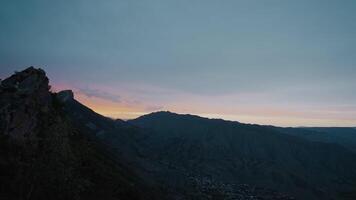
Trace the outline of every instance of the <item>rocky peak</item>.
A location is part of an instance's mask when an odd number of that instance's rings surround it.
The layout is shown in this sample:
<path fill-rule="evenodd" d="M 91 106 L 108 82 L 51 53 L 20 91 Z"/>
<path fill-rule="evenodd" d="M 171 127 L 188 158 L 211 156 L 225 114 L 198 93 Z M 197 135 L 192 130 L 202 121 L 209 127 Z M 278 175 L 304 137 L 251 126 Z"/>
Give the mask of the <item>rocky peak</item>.
<path fill-rule="evenodd" d="M 50 88 L 48 79 L 45 73 L 42 69 L 37 69 L 33 67 L 30 67 L 20 72 L 17 72 L 8 78 L 1 81 L 0 88 L 0 133 L 11 136 L 13 138 L 19 139 L 30 136 L 41 123 L 37 120 L 44 118 L 45 114 L 49 112 L 52 106 L 52 96 L 49 90 Z"/>
<path fill-rule="evenodd" d="M 13 92 L 17 92 L 23 94 L 30 94 L 36 91 L 37 90 L 42 90 L 40 89 L 48 90 L 49 88 L 48 83 L 48 79 L 46 76 L 45 72 L 41 69 L 35 69 L 34 67 L 30 67 L 20 72 L 15 72 L 15 74 L 6 79 L 1 82 L 1 89 L 4 91 Z"/>

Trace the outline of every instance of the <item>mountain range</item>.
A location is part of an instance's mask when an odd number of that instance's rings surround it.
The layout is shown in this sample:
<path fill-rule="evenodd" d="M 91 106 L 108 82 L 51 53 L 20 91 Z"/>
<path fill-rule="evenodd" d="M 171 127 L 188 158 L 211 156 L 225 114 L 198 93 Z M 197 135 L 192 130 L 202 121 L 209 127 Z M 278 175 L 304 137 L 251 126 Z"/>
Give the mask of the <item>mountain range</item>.
<path fill-rule="evenodd" d="M 246 124 L 218 119 L 210 119 L 192 115 L 182 115 L 166 111 L 153 113 L 131 120 L 116 120 L 100 115 L 76 100 L 72 91 L 51 92 L 48 78 L 43 70 L 31 67 L 23 71 L 19 72 L 0 82 L 0 199 L 178 199 L 278 199 L 282 200 L 301 199 L 356 199 L 356 130 L 352 128 L 286 128 Z"/>

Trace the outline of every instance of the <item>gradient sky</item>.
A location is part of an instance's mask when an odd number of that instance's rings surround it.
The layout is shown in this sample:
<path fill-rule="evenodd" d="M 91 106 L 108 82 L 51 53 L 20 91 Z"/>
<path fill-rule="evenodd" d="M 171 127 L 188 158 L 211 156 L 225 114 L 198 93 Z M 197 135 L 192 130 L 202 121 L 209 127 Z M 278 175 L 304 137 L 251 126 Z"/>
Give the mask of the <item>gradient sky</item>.
<path fill-rule="evenodd" d="M 221 118 L 251 123 L 268 124 L 287 126 L 356 126 L 356 1 L 352 0 L 229 0 L 174 0 L 107 0 L 103 1 L 91 0 L 62 0 L 58 1 L 38 0 L 0 0 L 0 77 L 3 78 L 16 71 L 32 65 L 45 69 L 55 90 L 73 89 L 77 99 L 102 114 L 117 118 L 132 118 L 153 111 L 168 110 L 180 113 L 192 113 L 214 118 Z"/>

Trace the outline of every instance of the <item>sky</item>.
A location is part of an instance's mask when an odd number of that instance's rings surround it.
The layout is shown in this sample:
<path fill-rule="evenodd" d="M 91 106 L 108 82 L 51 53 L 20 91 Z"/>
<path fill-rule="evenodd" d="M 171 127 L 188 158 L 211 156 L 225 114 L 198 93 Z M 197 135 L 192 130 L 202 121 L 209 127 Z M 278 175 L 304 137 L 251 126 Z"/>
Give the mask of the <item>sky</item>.
<path fill-rule="evenodd" d="M 160 110 L 167 110 L 180 113 L 190 113 L 212 118 L 220 118 L 248 123 L 267 124 L 282 126 L 356 126 L 356 1 L 352 0 L 181 0 L 63 0 L 59 1 L 37 0 L 0 0 L 0 77 L 5 78 L 15 71 L 19 71 L 29 66 L 36 66 L 44 69 L 49 77 L 54 91 L 65 89 L 72 89 L 77 99 L 97 112 L 109 117 L 127 119 Z"/>

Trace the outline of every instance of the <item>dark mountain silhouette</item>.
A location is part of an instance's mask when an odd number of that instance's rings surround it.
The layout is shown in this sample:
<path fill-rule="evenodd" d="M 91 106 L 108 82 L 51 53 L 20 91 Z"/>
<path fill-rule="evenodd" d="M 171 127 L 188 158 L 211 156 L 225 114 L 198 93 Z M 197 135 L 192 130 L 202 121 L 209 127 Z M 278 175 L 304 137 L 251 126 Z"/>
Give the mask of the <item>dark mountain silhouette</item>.
<path fill-rule="evenodd" d="M 295 199 L 286 195 L 264 187 L 260 187 L 252 186 L 240 183 L 230 183 L 214 180 L 208 177 L 203 177 L 200 173 L 194 174 L 187 174 L 187 172 L 161 161 L 154 157 L 155 153 L 151 146 L 153 131 L 140 128 L 136 125 L 119 120 L 113 120 L 102 116 L 89 109 L 74 99 L 68 98 L 64 105 L 64 109 L 70 119 L 76 123 L 76 127 L 78 127 L 90 137 L 95 138 L 103 144 L 113 156 L 120 160 L 124 159 L 131 170 L 132 169 L 151 185 L 161 189 L 161 191 L 169 199 L 263 199 L 267 200 L 278 199 L 282 200 Z"/>
<path fill-rule="evenodd" d="M 146 115 L 130 121 L 115 120 L 101 116 L 74 99 L 74 95 L 70 90 L 54 93 L 49 91 L 48 79 L 43 70 L 37 69 L 31 67 L 6 79 L 1 82 L 0 95 L 0 199 L 190 199 L 214 199 L 289 200 L 293 196 L 299 199 L 355 199 L 356 171 L 356 155 L 349 149 L 339 144 L 322 140 L 313 140 L 303 136 L 297 136 L 288 129 L 255 125 L 251 125 L 228 121 L 204 118 L 192 115 L 183 115 L 167 112 L 159 112 Z M 316 132 L 321 130 L 304 130 Z"/>
<path fill-rule="evenodd" d="M 301 199 L 324 199 L 341 198 L 341 195 L 346 195 L 355 188 L 356 172 L 356 155 L 347 149 L 335 144 L 308 141 L 301 138 L 288 135 L 264 126 L 243 124 L 235 122 L 213 119 L 208 119 L 190 115 L 180 115 L 168 112 L 157 112 L 129 121 L 133 124 L 153 132 L 148 141 L 152 158 L 189 174 L 196 174 L 216 180 L 229 183 L 246 183 L 259 186 L 268 186 L 273 189 L 286 192 Z"/>

